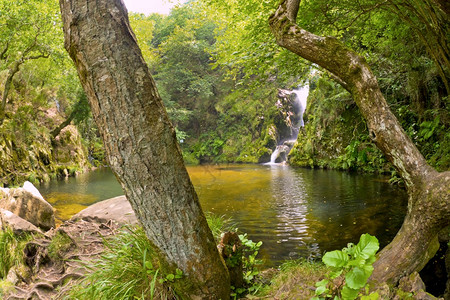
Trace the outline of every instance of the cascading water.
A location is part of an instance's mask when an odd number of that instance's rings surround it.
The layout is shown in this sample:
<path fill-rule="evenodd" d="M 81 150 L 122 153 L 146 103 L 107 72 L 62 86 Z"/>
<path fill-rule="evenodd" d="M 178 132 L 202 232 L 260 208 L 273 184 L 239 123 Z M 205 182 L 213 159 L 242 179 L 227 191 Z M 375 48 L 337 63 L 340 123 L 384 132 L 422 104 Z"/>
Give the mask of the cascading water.
<path fill-rule="evenodd" d="M 292 111 L 288 112 L 288 117 L 286 121 L 290 128 L 290 136 L 278 142 L 278 144 L 271 155 L 271 158 L 269 164 L 276 164 L 277 159 L 280 158 L 282 164 L 286 161 L 288 153 L 296 142 L 299 132 L 300 128 L 304 126 L 303 115 L 305 111 L 307 103 L 307 99 L 309 92 L 309 84 L 290 91 L 286 90 L 279 90 L 279 96 L 286 98 L 288 97 L 290 103 L 292 107 Z"/>
<path fill-rule="evenodd" d="M 307 98 L 309 93 L 309 85 L 305 85 L 305 86 L 299 88 L 292 91 L 296 96 L 294 102 L 294 106 L 298 106 L 299 123 L 297 129 L 304 126 L 303 114 L 306 109 L 307 102 Z M 298 135 L 298 129 L 297 131 L 297 136 L 295 136 L 294 140 L 297 140 L 296 139 Z"/>
<path fill-rule="evenodd" d="M 276 163 L 276 159 L 277 159 L 280 153 L 280 148 L 277 146 L 271 155 L 270 161 L 269 164 L 274 164 Z"/>

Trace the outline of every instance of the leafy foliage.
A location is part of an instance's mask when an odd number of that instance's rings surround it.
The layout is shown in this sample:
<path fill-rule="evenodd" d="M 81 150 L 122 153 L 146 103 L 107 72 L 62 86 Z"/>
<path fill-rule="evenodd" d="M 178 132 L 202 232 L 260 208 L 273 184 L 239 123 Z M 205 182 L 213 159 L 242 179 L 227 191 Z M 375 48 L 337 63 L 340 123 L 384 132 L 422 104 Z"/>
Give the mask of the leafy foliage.
<path fill-rule="evenodd" d="M 326 265 L 332 268 L 332 272 L 329 276 L 329 279 L 324 279 L 316 283 L 316 296 L 312 299 L 342 299 L 349 300 L 356 299 L 359 294 L 361 289 L 365 287 L 368 279 L 374 270 L 372 264 L 376 261 L 375 255 L 379 248 L 378 240 L 374 237 L 368 234 L 363 234 L 360 239 L 359 243 L 356 245 L 349 243 L 346 248 L 325 253 L 322 260 Z M 334 287 L 330 287 L 331 281 L 342 275 L 343 275 L 346 281 Z M 367 299 L 371 299 L 377 295 L 375 293 Z"/>
<path fill-rule="evenodd" d="M 24 258 L 23 251 L 26 243 L 32 239 L 32 237 L 30 234 L 26 234 L 18 235 L 14 234 L 13 230 L 7 227 L 5 230 L 0 230 L 0 258 L 1 256 L 0 265 L 0 280 L 5 279 L 10 269 L 15 266 L 20 266 L 23 262 Z"/>
<path fill-rule="evenodd" d="M 84 265 L 90 272 L 86 277 L 76 282 L 74 286 L 66 296 L 67 299 L 163 299 L 174 297 L 173 292 L 168 285 L 183 277 L 183 271 L 176 269 L 171 273 L 161 268 L 152 247 L 143 230 L 140 226 L 126 228 L 112 239 L 103 241 L 106 249 L 99 259 Z M 241 294 L 246 293 L 255 293 L 262 285 L 256 283 L 256 276 L 260 273 L 256 266 L 262 262 L 256 258 L 262 242 L 255 243 L 248 239 L 246 233 L 239 236 L 244 247 L 243 257 L 244 267 L 244 277 L 247 288 L 237 291 Z M 220 236 L 223 232 L 234 229 L 229 220 L 207 213 L 207 221 L 216 241 L 220 240 Z"/>
<path fill-rule="evenodd" d="M 86 158 L 78 134 L 72 129 L 74 135 L 66 137 L 55 143 L 50 132 L 64 122 L 65 114 L 69 115 L 74 111 L 79 112 L 72 118 L 79 123 L 88 115 L 87 104 L 82 111 L 74 104 L 79 103 L 80 84 L 63 48 L 63 36 L 60 24 L 59 6 L 54 0 L 36 1 L 0 1 L 0 20 L 0 93 L 2 102 L 0 112 L 0 136 L 3 141 L 0 145 L 0 184 L 7 185 L 17 184 L 27 179 L 35 183 L 55 177 L 59 168 L 75 166 L 79 169 L 86 167 Z M 68 152 L 73 151 L 71 161 L 67 161 Z"/>
<path fill-rule="evenodd" d="M 76 287 L 72 289 L 67 297 L 70 299 L 151 299 L 164 297 L 164 290 L 160 286 L 160 282 L 156 279 L 161 278 L 159 272 L 157 262 L 154 261 L 150 244 L 141 227 L 135 227 L 124 231 L 116 236 L 113 240 L 104 242 L 107 249 L 97 261 L 85 266 L 92 271 L 88 276 L 78 282 Z"/>

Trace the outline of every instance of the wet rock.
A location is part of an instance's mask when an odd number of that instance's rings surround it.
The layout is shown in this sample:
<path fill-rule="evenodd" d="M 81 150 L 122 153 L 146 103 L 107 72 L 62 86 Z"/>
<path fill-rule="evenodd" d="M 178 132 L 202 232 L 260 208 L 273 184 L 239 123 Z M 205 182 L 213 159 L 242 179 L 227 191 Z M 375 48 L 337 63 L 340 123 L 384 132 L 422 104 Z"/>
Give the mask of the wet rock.
<path fill-rule="evenodd" d="M 401 278 L 399 284 L 399 288 L 406 292 L 411 292 L 415 293 L 420 291 L 421 290 L 425 290 L 425 285 L 417 272 L 413 272 L 410 276 Z"/>
<path fill-rule="evenodd" d="M 42 233 L 42 231 L 37 227 L 31 223 L 18 216 L 7 210 L 3 209 L 0 208 L 0 227 L 1 229 L 5 229 L 5 227 L 9 227 L 13 230 L 15 234 L 19 234 L 23 232 L 34 233 Z"/>
<path fill-rule="evenodd" d="M 406 276 L 401 279 L 400 280 L 396 297 L 393 298 L 396 300 L 404 299 L 407 295 L 410 299 L 423 300 L 429 300 L 440 299 L 442 298 L 437 298 L 430 294 L 425 291 L 425 285 L 420 276 L 418 272 L 414 272 L 407 276 Z"/>
<path fill-rule="evenodd" d="M 100 223 L 106 223 L 111 220 L 119 224 L 138 224 L 138 221 L 132 208 L 125 196 L 119 196 L 114 198 L 108 199 L 94 204 L 83 210 L 72 217 L 72 221 L 80 220 L 81 219 L 87 221 L 94 221 Z"/>
<path fill-rule="evenodd" d="M 55 219 L 53 207 L 47 202 L 33 185 L 33 184 L 27 181 L 22 188 L 16 188 L 12 189 L 6 188 L 0 188 L 0 208 L 7 210 L 38 227 L 44 230 L 48 230 L 53 227 L 55 227 Z"/>

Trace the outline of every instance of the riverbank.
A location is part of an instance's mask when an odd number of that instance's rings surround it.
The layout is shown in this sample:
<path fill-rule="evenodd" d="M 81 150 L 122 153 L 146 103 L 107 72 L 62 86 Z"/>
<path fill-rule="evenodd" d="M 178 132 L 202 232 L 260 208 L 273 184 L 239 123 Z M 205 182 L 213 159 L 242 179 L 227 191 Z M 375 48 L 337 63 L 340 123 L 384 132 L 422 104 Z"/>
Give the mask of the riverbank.
<path fill-rule="evenodd" d="M 145 246 L 145 236 L 139 227 L 135 227 L 138 223 L 129 203 L 123 195 L 93 205 L 77 214 L 57 228 L 42 234 L 34 235 L 23 248 L 26 255 L 23 265 L 17 264 L 8 272 L 7 281 L 0 281 L 0 295 L 5 299 L 51 299 L 66 299 L 75 289 L 79 295 L 86 295 L 80 288 L 88 289 L 85 278 L 90 278 L 91 274 L 108 278 L 111 274 L 101 272 L 116 272 L 107 268 L 99 273 L 96 262 L 110 265 L 122 261 L 131 264 L 127 245 L 140 242 L 139 250 Z M 237 295 L 251 299 L 309 299 L 315 295 L 316 283 L 322 279 L 331 271 L 320 262 L 309 262 L 305 260 L 287 261 L 277 269 L 258 270 L 250 284 Z M 436 299 L 422 291 L 425 287 L 419 278 L 414 277 L 414 285 L 410 284 L 412 279 L 405 280 L 399 289 L 391 289 L 385 286 L 381 299 L 401 299 L 407 293 L 414 299 Z M 157 275 L 149 269 L 144 273 L 147 279 L 139 278 L 127 278 L 138 281 L 140 287 L 150 293 L 148 280 Z M 168 296 L 165 284 L 157 284 L 153 295 Z M 222 221 L 215 220 L 215 231 L 218 236 L 226 227 Z M 138 265 L 147 259 L 141 250 L 142 257 L 133 257 Z M 107 262 L 111 255 L 115 255 L 113 261 Z M 115 285 L 128 284 L 118 280 Z M 106 288 L 120 290 L 117 286 Z M 149 299 L 148 295 L 141 299 Z M 81 297 L 76 299 L 90 299 Z"/>
<path fill-rule="evenodd" d="M 385 245 L 391 240 L 402 223 L 406 209 L 407 196 L 404 191 L 387 183 L 385 176 L 355 174 L 331 170 L 316 170 L 277 165 L 254 165 L 231 164 L 221 165 L 188 166 L 188 171 L 204 211 L 233 220 L 241 231 L 247 233 L 251 239 L 264 242 L 259 255 L 264 259 L 266 267 L 277 267 L 285 260 L 320 257 L 323 252 L 342 248 L 349 242 L 356 242 L 362 233 L 369 233 L 379 238 L 381 245 Z M 98 201 L 122 195 L 122 190 L 114 175 L 107 169 L 98 170 L 60 181 L 52 181 L 39 187 L 40 192 L 56 209 L 56 219 L 67 220 L 74 214 Z"/>

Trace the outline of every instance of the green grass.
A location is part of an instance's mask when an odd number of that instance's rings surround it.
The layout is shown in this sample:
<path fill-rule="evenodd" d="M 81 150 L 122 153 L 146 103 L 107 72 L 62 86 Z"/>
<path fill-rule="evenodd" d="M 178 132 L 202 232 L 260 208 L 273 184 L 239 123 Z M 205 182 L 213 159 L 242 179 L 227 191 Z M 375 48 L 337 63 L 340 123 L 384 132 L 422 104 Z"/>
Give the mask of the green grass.
<path fill-rule="evenodd" d="M 218 216 L 212 213 L 207 213 L 205 214 L 207 221 L 208 225 L 211 230 L 214 237 L 217 243 L 220 239 L 222 233 L 229 231 L 235 231 L 236 229 L 229 218 L 228 219 L 223 216 Z"/>
<path fill-rule="evenodd" d="M 65 253 L 74 245 L 72 239 L 65 233 L 61 231 L 58 231 L 56 235 L 53 237 L 51 242 L 48 247 L 48 251 L 49 257 L 53 260 L 58 260 L 62 259 Z"/>
<path fill-rule="evenodd" d="M 22 265 L 23 263 L 23 250 L 27 242 L 32 239 L 32 235 L 28 234 L 24 234 L 18 235 L 14 234 L 13 230 L 9 228 L 5 229 L 7 230 L 0 231 L 0 280 L 5 279 L 11 267 Z"/>
<path fill-rule="evenodd" d="M 330 271 L 322 262 L 310 262 L 303 259 L 298 260 L 286 261 L 280 268 L 279 272 L 272 278 L 270 286 L 263 291 L 259 296 L 264 296 L 277 299 L 309 299 L 315 295 L 315 283 L 321 280 Z"/>
<path fill-rule="evenodd" d="M 99 259 L 89 263 L 86 266 L 90 272 L 87 276 L 79 281 L 72 283 L 72 287 L 65 299 L 76 300 L 89 300 L 93 299 L 106 300 L 168 299 L 174 299 L 173 293 L 166 284 L 161 276 L 158 263 L 152 254 L 151 244 L 147 238 L 141 226 L 128 227 L 111 239 L 104 241 L 106 249 Z M 222 233 L 226 231 L 233 230 L 230 220 L 226 219 L 222 216 L 216 216 L 212 214 L 206 214 L 208 224 L 212 230 L 214 238 L 218 241 Z"/>
<path fill-rule="evenodd" d="M 92 272 L 74 286 L 67 298 L 68 299 L 100 299 L 108 300 L 143 299 L 164 298 L 163 292 L 161 288 L 157 289 L 157 283 L 156 279 L 158 271 L 156 262 L 152 259 L 150 243 L 147 238 L 142 228 L 137 226 L 127 228 L 112 239 L 104 242 L 107 249 L 100 258 L 92 262 L 86 266 Z"/>

